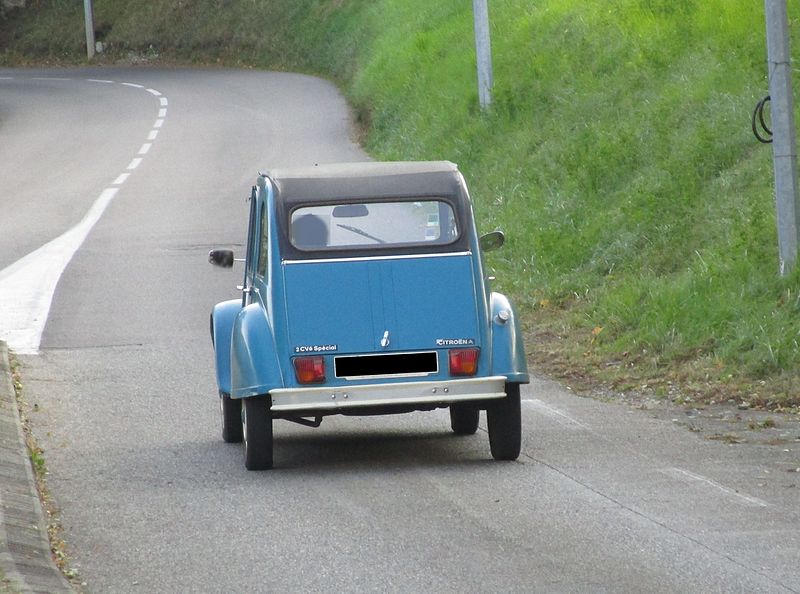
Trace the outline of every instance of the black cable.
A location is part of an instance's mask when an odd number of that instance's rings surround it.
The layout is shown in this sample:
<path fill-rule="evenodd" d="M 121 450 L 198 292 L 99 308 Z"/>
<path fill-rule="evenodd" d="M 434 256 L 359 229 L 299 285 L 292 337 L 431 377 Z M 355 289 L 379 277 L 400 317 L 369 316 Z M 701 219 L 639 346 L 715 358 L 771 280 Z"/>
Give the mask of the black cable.
<path fill-rule="evenodd" d="M 770 96 L 768 95 L 759 101 L 756 106 L 752 116 L 752 130 L 757 140 L 763 143 L 768 144 L 773 142 L 772 138 L 773 134 L 771 130 L 766 124 L 764 116 L 764 107 L 770 100 Z M 760 134 L 757 128 L 756 118 L 757 116 L 763 130 L 770 138 L 765 137 Z"/>
<path fill-rule="evenodd" d="M 759 119 L 762 127 L 770 136 L 774 135 L 772 131 L 765 122 L 764 117 L 764 107 L 767 101 L 770 101 L 770 96 L 768 95 L 763 99 L 761 103 L 761 107 L 759 110 Z"/>

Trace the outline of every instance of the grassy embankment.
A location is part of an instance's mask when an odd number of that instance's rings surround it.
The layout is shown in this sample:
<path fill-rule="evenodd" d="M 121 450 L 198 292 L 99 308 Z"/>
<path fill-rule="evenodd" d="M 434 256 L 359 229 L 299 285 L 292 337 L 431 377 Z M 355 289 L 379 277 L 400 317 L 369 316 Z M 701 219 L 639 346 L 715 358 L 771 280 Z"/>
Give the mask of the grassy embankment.
<path fill-rule="evenodd" d="M 378 159 L 449 159 L 458 163 L 468 178 L 483 230 L 504 227 L 509 239 L 503 253 L 490 259 L 503 290 L 513 295 L 529 326 L 529 350 L 535 366 L 575 383 L 689 399 L 741 399 L 775 407 L 800 401 L 800 274 L 779 279 L 770 148 L 757 143 L 750 132 L 750 111 L 767 91 L 763 5 L 746 0 L 582 2 L 578 0 L 511 0 L 491 5 L 495 87 L 493 108 L 484 114 L 477 110 L 470 3 L 462 0 L 376 0 L 367 4 L 345 0 L 219 0 L 128 2 L 121 0 L 95 0 L 96 21 L 110 50 L 100 61 L 178 61 L 301 70 L 326 74 L 338 80 L 367 130 L 366 147 Z M 8 44 L 0 63 L 83 60 L 81 3 L 53 0 L 16 14 L 0 36 Z"/>

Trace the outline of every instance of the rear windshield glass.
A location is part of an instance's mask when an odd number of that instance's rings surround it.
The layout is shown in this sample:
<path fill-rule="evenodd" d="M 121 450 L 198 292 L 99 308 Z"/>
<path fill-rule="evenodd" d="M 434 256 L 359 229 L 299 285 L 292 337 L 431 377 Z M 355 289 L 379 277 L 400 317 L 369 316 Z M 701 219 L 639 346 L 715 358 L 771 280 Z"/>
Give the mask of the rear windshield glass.
<path fill-rule="evenodd" d="M 291 213 L 291 242 L 297 249 L 304 250 L 386 248 L 401 246 L 451 243 L 457 239 L 459 232 L 451 205 L 445 201 L 427 199 L 418 201 L 381 202 L 299 207 Z"/>

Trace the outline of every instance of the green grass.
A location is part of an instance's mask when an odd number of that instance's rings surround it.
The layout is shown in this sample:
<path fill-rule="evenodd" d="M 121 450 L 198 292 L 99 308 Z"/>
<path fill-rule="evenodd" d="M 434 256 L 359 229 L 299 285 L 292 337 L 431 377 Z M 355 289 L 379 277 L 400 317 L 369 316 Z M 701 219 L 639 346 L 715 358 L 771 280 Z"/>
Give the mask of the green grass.
<path fill-rule="evenodd" d="M 581 376 L 615 384 L 667 376 L 707 390 L 776 405 L 800 402 L 800 275 L 779 278 L 770 148 L 757 143 L 750 132 L 750 112 L 767 91 L 763 5 L 745 0 L 623 0 L 613 3 L 588 3 L 575 0 L 511 0 L 490 5 L 494 64 L 493 108 L 485 112 L 478 110 L 470 3 L 459 0 L 376 0 L 366 3 L 349 0 L 219 0 L 130 2 L 95 0 L 96 18 L 111 52 L 106 61 L 142 56 L 189 62 L 291 69 L 327 74 L 341 84 L 366 130 L 365 147 L 378 159 L 449 159 L 458 163 L 468 179 L 482 229 L 503 228 L 509 237 L 505 250 L 490 259 L 502 289 L 513 295 L 529 324 L 532 362 L 554 373 L 581 370 Z M 12 16 L 0 35 L 8 47 L 0 61 L 82 61 L 79 2 L 53 0 Z"/>
<path fill-rule="evenodd" d="M 10 579 L 6 578 L 4 572 L 0 568 L 0 594 L 17 594 L 20 592 L 13 585 Z"/>

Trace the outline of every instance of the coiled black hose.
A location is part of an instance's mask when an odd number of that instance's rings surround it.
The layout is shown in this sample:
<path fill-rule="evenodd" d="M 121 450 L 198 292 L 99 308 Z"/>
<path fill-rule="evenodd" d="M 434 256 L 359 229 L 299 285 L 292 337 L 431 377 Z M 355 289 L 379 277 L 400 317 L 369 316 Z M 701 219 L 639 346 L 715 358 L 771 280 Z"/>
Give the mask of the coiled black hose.
<path fill-rule="evenodd" d="M 752 116 L 752 130 L 757 140 L 763 143 L 768 144 L 773 142 L 773 132 L 767 125 L 764 118 L 764 107 L 770 100 L 770 96 L 768 95 L 757 103 Z M 762 136 L 759 132 L 757 123 L 757 119 L 763 131 L 766 132 L 766 136 Z"/>

